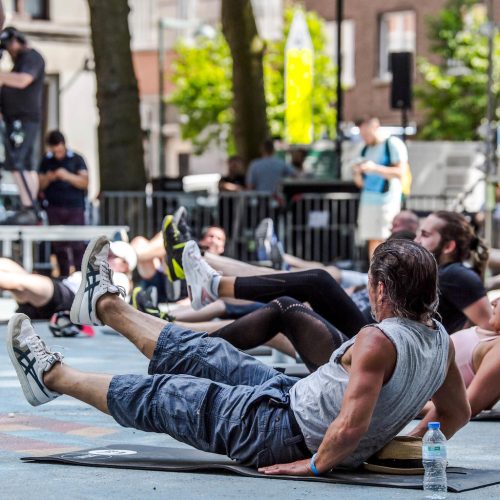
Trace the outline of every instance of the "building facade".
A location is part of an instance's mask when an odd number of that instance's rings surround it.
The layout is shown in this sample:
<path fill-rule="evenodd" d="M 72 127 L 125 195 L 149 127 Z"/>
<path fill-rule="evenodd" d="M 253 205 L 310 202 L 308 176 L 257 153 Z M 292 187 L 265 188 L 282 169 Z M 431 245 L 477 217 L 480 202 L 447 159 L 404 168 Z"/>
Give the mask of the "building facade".
<path fill-rule="evenodd" d="M 90 34 L 88 6 L 86 0 L 2 0 L 6 13 L 6 26 L 13 25 L 27 36 L 29 44 L 42 54 L 46 63 L 46 74 L 43 121 L 38 148 L 38 155 L 43 154 L 43 139 L 46 132 L 57 127 L 65 134 L 69 146 L 82 154 L 85 158 L 89 168 L 90 183 L 89 194 L 92 199 L 99 192 L 98 177 L 97 133 L 98 114 L 95 96 L 96 90 Z M 4 55 L 2 62 L 2 69 L 9 70 L 12 64 L 8 55 Z"/>

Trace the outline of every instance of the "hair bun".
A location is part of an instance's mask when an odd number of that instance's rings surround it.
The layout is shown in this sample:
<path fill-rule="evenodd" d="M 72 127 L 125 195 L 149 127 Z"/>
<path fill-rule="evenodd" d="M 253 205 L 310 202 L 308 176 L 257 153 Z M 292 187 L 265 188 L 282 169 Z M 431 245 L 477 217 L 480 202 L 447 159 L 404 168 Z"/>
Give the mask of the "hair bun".
<path fill-rule="evenodd" d="M 470 242 L 470 249 L 474 251 L 477 251 L 480 244 L 480 239 L 476 236 L 472 238 Z"/>

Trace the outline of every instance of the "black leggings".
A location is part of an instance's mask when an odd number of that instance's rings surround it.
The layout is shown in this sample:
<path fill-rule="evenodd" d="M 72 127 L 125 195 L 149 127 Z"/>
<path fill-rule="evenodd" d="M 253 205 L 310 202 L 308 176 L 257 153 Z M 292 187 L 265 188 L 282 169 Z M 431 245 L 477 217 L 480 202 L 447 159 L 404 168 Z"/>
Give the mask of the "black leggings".
<path fill-rule="evenodd" d="M 243 317 L 213 333 L 212 336 L 223 338 L 239 349 L 246 350 L 264 344 L 281 331 L 291 342 L 310 371 L 314 371 L 320 366 L 328 362 L 331 355 L 347 338 L 327 321 L 302 303 L 289 297 L 280 297 L 261 308 Z"/>
<path fill-rule="evenodd" d="M 264 302 L 268 302 L 279 297 L 288 296 L 300 301 L 309 303 L 313 310 L 347 337 L 351 338 L 358 333 L 361 328 L 367 324 L 367 320 L 347 294 L 327 271 L 320 269 L 314 269 L 300 272 L 284 273 L 251 277 L 236 277 L 234 288 L 236 298 Z"/>

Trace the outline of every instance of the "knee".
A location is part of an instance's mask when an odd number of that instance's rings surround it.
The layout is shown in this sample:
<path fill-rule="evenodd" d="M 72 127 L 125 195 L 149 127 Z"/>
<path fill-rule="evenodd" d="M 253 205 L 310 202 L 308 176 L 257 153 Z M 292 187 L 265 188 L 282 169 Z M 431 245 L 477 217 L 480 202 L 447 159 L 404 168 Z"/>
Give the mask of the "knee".
<path fill-rule="evenodd" d="M 337 285 L 337 283 L 330 273 L 323 269 L 315 269 L 311 271 L 312 275 L 312 279 L 313 278 L 312 282 L 319 290 L 324 289 L 321 287 L 327 287 L 333 285 L 331 284 Z"/>
<path fill-rule="evenodd" d="M 297 305 L 301 305 L 303 304 L 299 301 L 291 297 L 287 296 L 283 296 L 276 299 L 275 299 L 269 303 L 269 306 L 276 310 L 278 310 L 282 312 L 286 311 L 289 307 Z"/>

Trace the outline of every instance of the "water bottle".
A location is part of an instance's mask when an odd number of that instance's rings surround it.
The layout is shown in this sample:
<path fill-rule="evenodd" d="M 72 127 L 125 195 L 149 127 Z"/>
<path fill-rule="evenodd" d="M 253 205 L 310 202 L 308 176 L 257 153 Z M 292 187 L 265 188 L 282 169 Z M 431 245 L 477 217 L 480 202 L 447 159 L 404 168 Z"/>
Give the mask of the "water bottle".
<path fill-rule="evenodd" d="M 423 438 L 422 449 L 422 460 L 425 471 L 424 475 L 423 488 L 425 494 L 425 498 L 432 499 L 442 499 L 446 498 L 447 488 L 447 478 L 446 473 L 447 457 L 446 438 L 440 430 L 440 422 L 429 422 L 427 431 Z"/>

